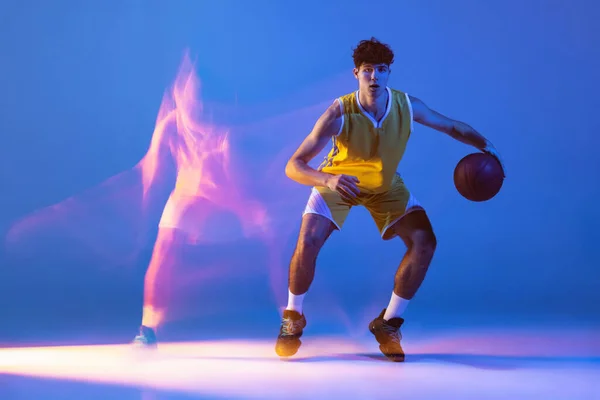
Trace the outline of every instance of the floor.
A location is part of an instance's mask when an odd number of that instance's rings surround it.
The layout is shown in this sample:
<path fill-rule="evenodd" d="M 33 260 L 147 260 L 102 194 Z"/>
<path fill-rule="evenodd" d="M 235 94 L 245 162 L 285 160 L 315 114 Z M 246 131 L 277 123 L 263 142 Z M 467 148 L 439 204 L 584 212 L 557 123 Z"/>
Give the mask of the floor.
<path fill-rule="evenodd" d="M 405 337 L 403 341 L 407 355 L 405 363 L 391 363 L 381 356 L 375 343 L 370 337 L 362 335 L 347 336 L 305 335 L 300 353 L 288 360 L 281 360 L 273 353 L 273 338 L 246 340 L 219 340 L 163 343 L 153 351 L 132 349 L 128 344 L 19 347 L 0 348 L 0 399 L 128 399 L 155 400 L 178 399 L 378 399 L 391 396 L 406 399 L 542 399 L 588 400 L 600 399 L 600 329 L 588 327 L 560 327 L 553 330 L 546 327 L 530 328 L 441 328 Z"/>

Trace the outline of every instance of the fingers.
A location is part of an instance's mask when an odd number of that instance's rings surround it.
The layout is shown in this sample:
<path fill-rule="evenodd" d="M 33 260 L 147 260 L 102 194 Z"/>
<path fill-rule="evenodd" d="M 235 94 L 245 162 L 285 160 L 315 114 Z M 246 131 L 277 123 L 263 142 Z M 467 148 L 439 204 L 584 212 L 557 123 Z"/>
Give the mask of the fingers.
<path fill-rule="evenodd" d="M 498 152 L 495 149 L 491 148 L 489 149 L 485 149 L 483 152 L 493 156 L 499 163 L 502 169 L 504 179 L 506 176 L 506 171 L 504 163 Z"/>
<path fill-rule="evenodd" d="M 357 177 L 353 176 L 344 175 L 344 177 L 349 179 L 355 183 L 359 183 L 359 179 Z"/>
<path fill-rule="evenodd" d="M 346 176 L 342 176 L 339 182 L 340 188 L 341 188 L 347 193 L 353 197 L 359 196 L 360 192 L 360 191 L 357 186 L 358 179 L 355 177 Z"/>
<path fill-rule="evenodd" d="M 498 154 L 493 154 L 494 156 L 498 161 L 502 169 L 503 173 L 503 176 L 505 179 L 506 175 L 506 170 L 505 165 L 503 161 Z"/>
<path fill-rule="evenodd" d="M 345 185 L 341 185 L 338 187 L 338 191 L 340 194 L 349 198 L 355 198 L 360 194 L 359 190 L 355 187 Z"/>
<path fill-rule="evenodd" d="M 350 204 L 353 204 L 353 202 L 356 197 L 357 196 L 352 195 L 340 188 L 338 191 L 339 194 L 341 199 L 346 202 Z"/>
<path fill-rule="evenodd" d="M 350 198 L 356 198 L 359 194 L 359 190 L 350 186 L 346 185 L 340 184 L 337 191 L 343 196 Z"/>
<path fill-rule="evenodd" d="M 342 178 L 339 180 L 341 181 L 356 188 L 357 188 L 357 184 L 359 183 L 359 179 L 358 178 L 354 176 L 342 175 Z"/>

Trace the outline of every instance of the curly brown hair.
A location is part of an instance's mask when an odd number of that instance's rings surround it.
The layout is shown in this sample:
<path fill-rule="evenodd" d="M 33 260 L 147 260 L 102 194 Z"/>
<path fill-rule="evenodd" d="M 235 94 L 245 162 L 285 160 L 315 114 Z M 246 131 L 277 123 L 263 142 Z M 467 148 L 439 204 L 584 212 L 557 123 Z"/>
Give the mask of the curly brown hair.
<path fill-rule="evenodd" d="M 373 37 L 368 40 L 361 40 L 353 50 L 353 60 L 356 68 L 359 68 L 363 64 L 382 64 L 391 65 L 394 61 L 394 54 L 389 45 L 383 43 Z"/>

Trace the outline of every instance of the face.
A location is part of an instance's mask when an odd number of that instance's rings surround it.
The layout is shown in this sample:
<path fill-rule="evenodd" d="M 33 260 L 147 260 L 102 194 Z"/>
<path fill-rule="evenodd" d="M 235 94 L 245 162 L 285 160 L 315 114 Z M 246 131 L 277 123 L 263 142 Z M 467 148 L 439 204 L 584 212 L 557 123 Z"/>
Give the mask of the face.
<path fill-rule="evenodd" d="M 359 90 L 375 95 L 382 93 L 385 89 L 389 78 L 390 70 L 389 66 L 385 64 L 368 64 L 364 63 L 358 69 L 354 68 L 354 74 L 359 83 Z"/>

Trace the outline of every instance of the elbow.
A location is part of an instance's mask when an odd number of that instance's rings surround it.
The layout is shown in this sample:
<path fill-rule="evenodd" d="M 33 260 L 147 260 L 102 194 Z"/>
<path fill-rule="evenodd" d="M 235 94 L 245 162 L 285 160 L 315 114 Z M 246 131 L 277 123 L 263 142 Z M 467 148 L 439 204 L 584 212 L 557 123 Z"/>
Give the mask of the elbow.
<path fill-rule="evenodd" d="M 285 169 L 285 173 L 288 178 L 295 181 L 298 181 L 299 176 L 302 172 L 302 168 L 305 163 L 303 160 L 296 158 L 291 158 L 287 163 Z"/>
<path fill-rule="evenodd" d="M 445 128 L 447 134 L 455 138 L 462 136 L 464 136 L 464 130 L 462 124 L 457 121 L 452 120 Z"/>
<path fill-rule="evenodd" d="M 455 139 L 459 139 L 463 137 L 464 136 L 463 132 L 459 130 L 456 126 L 453 125 L 446 130 L 446 133 L 451 137 Z"/>
<path fill-rule="evenodd" d="M 465 124 L 460 122 L 454 121 L 449 128 L 448 134 L 453 138 L 462 142 L 469 141 L 472 135 L 473 129 L 469 126 Z"/>
<path fill-rule="evenodd" d="M 293 177 L 295 174 L 295 161 L 294 159 L 290 159 L 287 163 L 285 167 L 285 174 L 288 178 L 293 179 Z"/>

